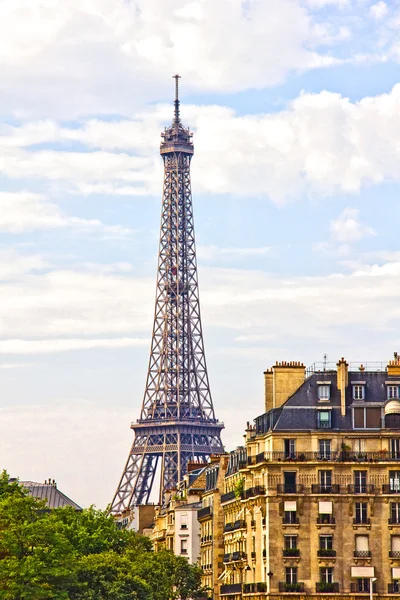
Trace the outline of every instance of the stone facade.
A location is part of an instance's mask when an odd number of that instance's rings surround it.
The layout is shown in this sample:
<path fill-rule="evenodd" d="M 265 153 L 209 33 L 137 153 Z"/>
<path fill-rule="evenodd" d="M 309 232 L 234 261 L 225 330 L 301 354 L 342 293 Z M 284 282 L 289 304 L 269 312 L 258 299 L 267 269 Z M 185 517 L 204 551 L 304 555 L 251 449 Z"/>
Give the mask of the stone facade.
<path fill-rule="evenodd" d="M 211 586 L 213 599 L 263 598 L 267 596 L 278 598 L 313 596 L 316 600 L 368 596 L 371 584 L 378 596 L 400 598 L 400 361 L 396 354 L 394 359 L 384 366 L 350 365 L 342 358 L 336 365 L 316 367 L 307 372 L 300 363 L 281 363 L 265 373 L 267 412 L 255 419 L 255 426 L 247 426 L 245 446 L 230 453 L 224 476 L 215 490 L 206 492 L 202 499 L 203 510 L 209 505 L 222 507 L 224 545 L 221 570 L 213 561 L 211 570 L 204 569 L 204 584 Z M 205 510 L 201 522 L 201 536 L 221 539 L 220 520 L 212 521 L 214 529 L 209 528 L 210 519 Z M 202 564 L 211 565 L 206 553 L 207 540 L 201 543 Z"/>

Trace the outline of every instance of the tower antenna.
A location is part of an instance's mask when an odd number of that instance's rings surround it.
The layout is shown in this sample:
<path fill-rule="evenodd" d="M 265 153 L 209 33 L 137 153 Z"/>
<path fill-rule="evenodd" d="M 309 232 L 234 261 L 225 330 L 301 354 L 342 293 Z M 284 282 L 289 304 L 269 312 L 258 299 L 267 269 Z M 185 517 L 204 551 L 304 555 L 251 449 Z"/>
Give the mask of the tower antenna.
<path fill-rule="evenodd" d="M 180 122 L 179 105 L 180 107 L 179 94 L 179 80 L 181 76 L 177 74 L 172 77 L 175 79 L 175 91 L 174 112 L 174 123 L 178 124 Z"/>

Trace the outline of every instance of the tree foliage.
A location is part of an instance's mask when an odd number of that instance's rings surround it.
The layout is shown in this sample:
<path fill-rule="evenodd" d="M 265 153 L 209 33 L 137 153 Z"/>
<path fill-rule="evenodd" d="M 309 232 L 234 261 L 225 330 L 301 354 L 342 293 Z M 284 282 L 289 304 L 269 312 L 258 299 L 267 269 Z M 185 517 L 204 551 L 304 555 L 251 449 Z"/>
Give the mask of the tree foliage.
<path fill-rule="evenodd" d="M 131 531 L 118 529 L 113 519 L 105 512 L 92 508 L 78 512 L 70 507 L 51 511 L 47 509 L 45 503 L 32 497 L 16 482 L 10 482 L 7 473 L 0 474 L 0 600 L 188 600 L 202 595 L 200 569 L 167 551 L 153 552 L 150 540 Z"/>

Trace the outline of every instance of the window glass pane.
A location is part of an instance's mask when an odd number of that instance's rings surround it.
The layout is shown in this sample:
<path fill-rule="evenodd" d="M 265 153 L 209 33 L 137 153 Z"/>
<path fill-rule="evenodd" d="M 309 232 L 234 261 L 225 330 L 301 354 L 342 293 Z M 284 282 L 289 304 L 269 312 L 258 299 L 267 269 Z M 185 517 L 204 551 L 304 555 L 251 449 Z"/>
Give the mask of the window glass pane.
<path fill-rule="evenodd" d="M 366 427 L 369 428 L 380 428 L 381 426 L 381 409 L 377 407 L 371 408 L 373 407 L 369 408 L 366 408 Z"/>
<path fill-rule="evenodd" d="M 318 398 L 323 399 L 329 399 L 330 397 L 330 386 L 328 385 L 319 385 L 318 388 Z"/>

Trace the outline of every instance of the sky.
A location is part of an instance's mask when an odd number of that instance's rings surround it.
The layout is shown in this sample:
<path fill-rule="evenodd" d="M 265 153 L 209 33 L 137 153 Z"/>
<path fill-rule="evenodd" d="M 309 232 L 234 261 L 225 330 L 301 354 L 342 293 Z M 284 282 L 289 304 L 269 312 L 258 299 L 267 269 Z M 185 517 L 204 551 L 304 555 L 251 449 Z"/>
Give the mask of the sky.
<path fill-rule="evenodd" d="M 211 388 L 217 417 L 226 424 L 222 437 L 228 451 L 241 444 L 246 422 L 263 413 L 263 371 L 279 360 L 297 360 L 309 366 L 321 360 L 388 361 L 400 347 L 400 82 L 400 0 L 1 0 L 0 13 L 0 467 L 22 480 L 55 479 L 60 489 L 83 506 L 105 507 L 112 499 L 134 437 L 129 424 L 139 417 L 148 363 L 154 303 L 163 170 L 159 154 L 160 132 L 172 120 L 173 73 L 181 74 L 181 119 L 194 133 L 195 153 L 192 164 L 192 185 L 203 327 Z"/>

